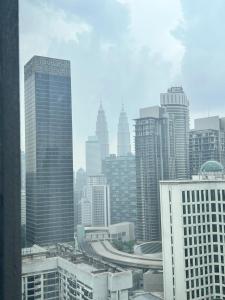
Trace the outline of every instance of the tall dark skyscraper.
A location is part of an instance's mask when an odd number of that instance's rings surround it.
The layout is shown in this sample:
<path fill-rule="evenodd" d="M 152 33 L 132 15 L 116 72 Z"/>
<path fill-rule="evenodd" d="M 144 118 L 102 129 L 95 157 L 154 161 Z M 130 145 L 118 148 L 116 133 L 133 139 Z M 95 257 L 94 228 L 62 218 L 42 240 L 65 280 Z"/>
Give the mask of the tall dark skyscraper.
<path fill-rule="evenodd" d="M 72 140 L 71 88 L 70 65 L 69 61 L 44 57 L 34 56 L 25 66 L 25 110 L 26 164 L 26 194 L 27 204 L 26 208 L 27 226 L 27 240 L 28 244 L 38 244 L 42 245 L 60 242 L 65 242 L 73 240 L 74 232 L 74 214 L 73 191 L 73 163 Z"/>
<path fill-rule="evenodd" d="M 136 170 L 135 159 L 134 155 L 131 154 L 126 156 L 121 156 L 111 155 L 104 160 L 103 161 L 103 172 L 106 177 L 108 183 L 110 187 L 111 219 L 111 224 L 122 222 L 131 222 L 136 223 L 137 211 L 136 188 Z"/>
<path fill-rule="evenodd" d="M 194 123 L 195 123 L 194 129 L 190 131 L 189 150 L 190 148 L 190 169 L 191 175 L 196 175 L 198 174 L 203 163 L 210 160 L 214 160 L 220 162 L 225 166 L 225 118 L 220 118 L 217 116 L 213 116 L 211 117 L 196 119 Z"/>
<path fill-rule="evenodd" d="M 109 155 L 109 146 L 108 131 L 107 122 L 104 110 L 103 109 L 102 105 L 101 103 L 98 112 L 96 124 L 96 135 L 100 144 L 101 154 L 101 158 L 102 160 Z"/>
<path fill-rule="evenodd" d="M 190 177 L 189 162 L 189 102 L 184 92 L 182 87 L 172 87 L 168 89 L 167 93 L 161 93 L 160 98 L 161 106 L 165 108 L 168 114 L 170 119 L 173 123 L 174 133 L 175 156 L 175 160 L 176 178 L 179 179 L 186 179 Z"/>
<path fill-rule="evenodd" d="M 118 126 L 117 141 L 117 155 L 120 156 L 125 156 L 129 153 L 131 153 L 130 136 L 129 125 L 126 113 L 124 110 L 124 107 L 122 107 L 121 113 L 120 113 Z"/>
<path fill-rule="evenodd" d="M 171 122 L 165 109 L 158 106 L 150 107 L 140 110 L 140 118 L 135 120 L 135 142 L 136 164 L 137 205 L 137 227 L 136 231 L 137 239 L 141 240 L 152 241 L 161 240 L 160 211 L 159 181 L 175 177 L 174 176 L 175 168 L 175 162 L 171 139 L 173 139 L 173 132 Z"/>

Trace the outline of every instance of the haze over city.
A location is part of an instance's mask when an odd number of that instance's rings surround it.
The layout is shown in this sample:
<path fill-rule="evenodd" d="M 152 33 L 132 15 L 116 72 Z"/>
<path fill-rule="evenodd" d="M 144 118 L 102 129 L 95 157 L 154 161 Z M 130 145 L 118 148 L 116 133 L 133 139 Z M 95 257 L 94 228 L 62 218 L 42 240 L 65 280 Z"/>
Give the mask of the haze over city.
<path fill-rule="evenodd" d="M 172 0 L 168 1 L 137 0 L 110 0 L 106 1 L 96 0 L 75 0 L 33 1 L 23 0 L 20 4 L 20 9 L 22 16 L 20 23 L 20 50 L 21 102 L 23 108 L 23 66 L 34 54 L 67 59 L 71 60 L 74 140 L 74 169 L 84 166 L 85 141 L 89 135 L 93 136 L 98 108 L 101 100 L 107 117 L 110 141 L 110 153 L 116 153 L 116 135 L 118 118 L 123 102 L 129 119 L 131 133 L 133 137 L 133 119 L 137 117 L 139 108 L 152 105 L 159 105 L 159 94 L 166 91 L 170 85 L 182 85 L 190 101 L 191 128 L 193 118 L 219 114 L 225 107 L 225 93 L 224 84 L 225 70 L 221 66 L 225 50 L 223 21 L 225 12 L 222 8 L 224 4 L 223 0 L 205 1 Z M 24 148 L 23 112 L 21 108 L 22 120 L 22 148 Z"/>

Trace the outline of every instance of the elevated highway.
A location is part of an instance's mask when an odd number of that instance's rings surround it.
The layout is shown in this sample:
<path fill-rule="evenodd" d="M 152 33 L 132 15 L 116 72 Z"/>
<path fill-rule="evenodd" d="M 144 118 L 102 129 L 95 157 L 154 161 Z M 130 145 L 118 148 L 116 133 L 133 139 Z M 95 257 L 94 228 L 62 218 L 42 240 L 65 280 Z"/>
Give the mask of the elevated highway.
<path fill-rule="evenodd" d="M 102 241 L 92 242 L 91 245 L 92 248 L 97 255 L 105 260 L 107 260 L 114 263 L 122 266 L 139 268 L 146 269 L 162 270 L 162 259 L 158 258 L 152 258 L 139 255 L 135 254 L 131 254 L 120 251 L 116 249 L 111 245 L 109 241 L 105 240 L 107 241 Z"/>

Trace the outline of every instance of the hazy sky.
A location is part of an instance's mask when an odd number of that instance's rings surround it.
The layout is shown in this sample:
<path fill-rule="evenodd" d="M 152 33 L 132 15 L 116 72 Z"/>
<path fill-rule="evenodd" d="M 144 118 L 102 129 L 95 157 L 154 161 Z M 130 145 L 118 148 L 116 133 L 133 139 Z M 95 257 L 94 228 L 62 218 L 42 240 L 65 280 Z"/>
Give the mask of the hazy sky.
<path fill-rule="evenodd" d="M 118 119 L 123 101 L 130 121 L 130 128 L 133 136 L 133 119 L 137 117 L 139 108 L 147 106 L 159 104 L 159 93 L 166 91 L 170 85 L 183 85 L 184 89 L 190 100 L 192 119 L 196 117 L 218 114 L 225 117 L 225 0 L 80 0 L 20 0 L 20 45 L 21 67 L 21 104 L 23 113 L 23 65 L 34 55 L 42 55 L 70 60 L 72 69 L 72 91 L 74 134 L 74 164 L 76 169 L 84 165 L 84 143 L 88 135 L 94 135 L 97 111 L 101 98 L 108 122 L 110 141 L 110 153 L 116 152 L 116 135 Z"/>

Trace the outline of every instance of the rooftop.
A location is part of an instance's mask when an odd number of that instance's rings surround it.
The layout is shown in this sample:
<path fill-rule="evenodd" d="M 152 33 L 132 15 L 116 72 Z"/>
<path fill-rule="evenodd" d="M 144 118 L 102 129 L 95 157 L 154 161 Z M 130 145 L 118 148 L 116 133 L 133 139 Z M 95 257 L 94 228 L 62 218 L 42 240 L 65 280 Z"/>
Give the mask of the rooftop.
<path fill-rule="evenodd" d="M 200 170 L 200 174 L 211 173 L 224 173 L 224 168 L 222 164 L 217 161 L 209 161 L 205 162 L 201 167 Z"/>

